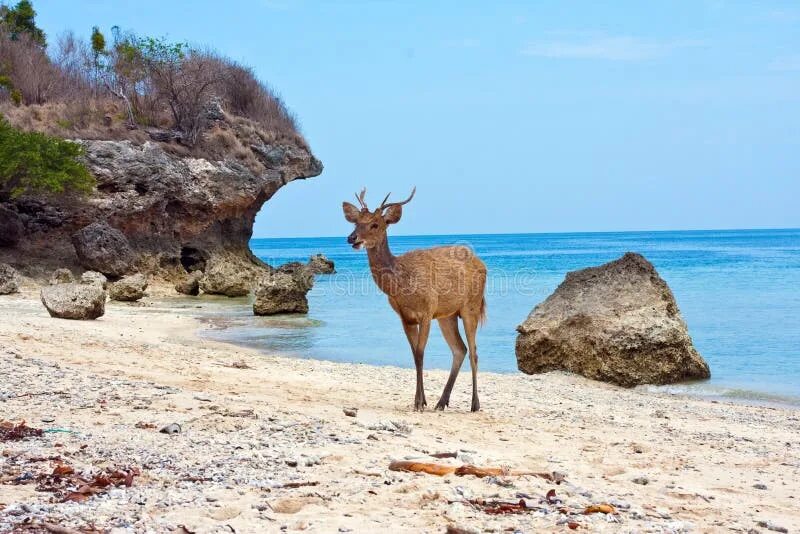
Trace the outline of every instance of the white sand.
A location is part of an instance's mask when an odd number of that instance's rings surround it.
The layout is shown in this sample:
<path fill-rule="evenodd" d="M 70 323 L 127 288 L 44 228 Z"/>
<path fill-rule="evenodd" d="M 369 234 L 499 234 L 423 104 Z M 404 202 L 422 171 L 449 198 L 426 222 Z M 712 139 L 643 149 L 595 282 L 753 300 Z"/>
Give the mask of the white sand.
<path fill-rule="evenodd" d="M 0 420 L 27 420 L 33 427 L 71 429 L 23 441 L 0 443 L 0 480 L 52 470 L 55 460 L 33 461 L 38 457 L 61 456 L 63 462 L 89 472 L 107 465 L 136 466 L 143 472 L 129 489 L 118 488 L 82 503 L 56 503 L 52 494 L 34 491 L 35 484 L 0 484 L 0 533 L 26 520 L 51 522 L 72 527 L 122 528 L 131 531 L 180 531 L 178 524 L 197 532 L 271 532 L 283 529 L 316 532 L 444 532 L 448 525 L 488 532 L 518 531 L 527 532 L 568 531 L 566 521 L 579 522 L 581 531 L 766 531 L 758 521 L 795 531 L 800 528 L 800 412 L 783 408 L 755 407 L 621 389 L 562 374 L 533 376 L 480 373 L 481 413 L 469 413 L 469 369 L 458 378 L 448 412 L 413 413 L 413 370 L 282 358 L 203 339 L 196 334 L 201 324 L 185 312 L 111 303 L 102 319 L 87 322 L 51 319 L 30 289 L 23 296 L 0 296 Z M 479 478 L 388 472 L 389 461 L 408 457 L 443 463 L 488 465 L 566 474 L 566 482 L 558 486 L 537 477 Z M 516 501 L 521 493 L 539 509 L 520 515 L 494 516 L 461 501 L 477 497 Z M 425 374 L 428 402 L 434 405 L 446 378 L 445 371 L 429 371 Z M 614 503 L 616 514 L 564 515 L 598 503 Z M 171 437 L 157 432 L 161 425 L 179 422 L 184 432 Z M 552 487 L 563 504 L 538 503 Z M 458 459 L 436 460 L 427 454 L 458 451 Z M 277 488 L 291 481 L 318 482 L 316 486 Z M 344 416 L 342 407 L 358 407 L 357 418 Z M 156 429 L 135 428 L 138 422 L 156 424 Z M 408 432 L 397 431 L 391 422 L 408 426 Z M 237 361 L 250 368 L 231 367 Z M 632 481 L 644 477 L 646 486 Z"/>

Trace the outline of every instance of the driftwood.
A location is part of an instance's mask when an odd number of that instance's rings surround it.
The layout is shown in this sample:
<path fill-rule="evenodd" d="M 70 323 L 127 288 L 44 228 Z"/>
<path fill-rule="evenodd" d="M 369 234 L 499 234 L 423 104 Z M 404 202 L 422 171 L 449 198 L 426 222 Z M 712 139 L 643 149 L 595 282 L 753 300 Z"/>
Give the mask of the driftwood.
<path fill-rule="evenodd" d="M 471 475 L 481 478 L 489 476 L 534 476 L 560 484 L 565 479 L 561 473 L 547 473 L 541 472 L 513 470 L 497 467 L 480 467 L 468 464 L 460 466 L 455 466 L 433 463 L 409 461 L 392 461 L 389 466 L 389 470 L 394 471 L 418 472 L 440 476 L 451 474 L 459 476 Z"/>

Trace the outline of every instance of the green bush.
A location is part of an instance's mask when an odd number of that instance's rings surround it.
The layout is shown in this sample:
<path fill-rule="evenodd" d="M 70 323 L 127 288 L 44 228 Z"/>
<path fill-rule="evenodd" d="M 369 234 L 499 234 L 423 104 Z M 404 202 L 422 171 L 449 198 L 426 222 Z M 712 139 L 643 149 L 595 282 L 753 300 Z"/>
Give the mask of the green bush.
<path fill-rule="evenodd" d="M 0 197 L 14 198 L 27 193 L 61 193 L 67 191 L 90 193 L 96 182 L 79 159 L 84 149 L 78 144 L 36 132 L 24 132 L 10 126 L 4 117 L 0 117 Z"/>

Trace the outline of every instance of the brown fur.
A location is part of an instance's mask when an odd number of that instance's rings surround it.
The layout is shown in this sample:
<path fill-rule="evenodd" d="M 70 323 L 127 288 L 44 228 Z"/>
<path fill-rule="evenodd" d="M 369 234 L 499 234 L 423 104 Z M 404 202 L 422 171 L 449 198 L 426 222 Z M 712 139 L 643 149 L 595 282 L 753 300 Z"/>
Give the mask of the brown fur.
<path fill-rule="evenodd" d="M 387 197 L 378 209 L 370 211 L 364 202 L 364 190 L 358 198 L 362 206 L 360 210 L 348 202 L 343 203 L 345 218 L 357 226 L 347 240 L 356 248 L 366 248 L 372 275 L 377 285 L 387 296 L 390 305 L 400 317 L 414 357 L 417 375 L 417 389 L 415 397 L 415 410 L 422 411 L 426 405 L 422 374 L 424 352 L 432 320 L 437 319 L 442 332 L 453 354 L 451 373 L 436 409 L 443 410 L 449 403 L 450 393 L 466 354 L 469 352 L 472 372 L 472 412 L 479 409 L 477 390 L 477 353 L 475 340 L 477 328 L 485 319 L 486 309 L 484 294 L 487 273 L 485 265 L 467 246 L 446 246 L 411 251 L 395 257 L 388 247 L 387 226 L 398 222 L 402 215 L 402 205 L 410 201 L 414 193 L 404 202 L 386 204 Z M 458 317 L 462 320 L 469 350 L 459 334 Z"/>

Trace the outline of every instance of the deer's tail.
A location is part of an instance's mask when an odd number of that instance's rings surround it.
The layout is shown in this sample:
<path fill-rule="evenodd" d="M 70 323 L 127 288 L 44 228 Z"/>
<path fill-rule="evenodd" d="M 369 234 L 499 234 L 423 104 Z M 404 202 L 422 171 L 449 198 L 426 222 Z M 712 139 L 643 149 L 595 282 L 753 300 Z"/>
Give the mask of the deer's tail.
<path fill-rule="evenodd" d="M 487 316 L 486 311 L 487 305 L 486 307 L 486 302 L 485 297 L 483 297 L 481 302 L 480 311 L 478 322 L 479 326 L 481 326 L 481 327 L 485 324 Z"/>

